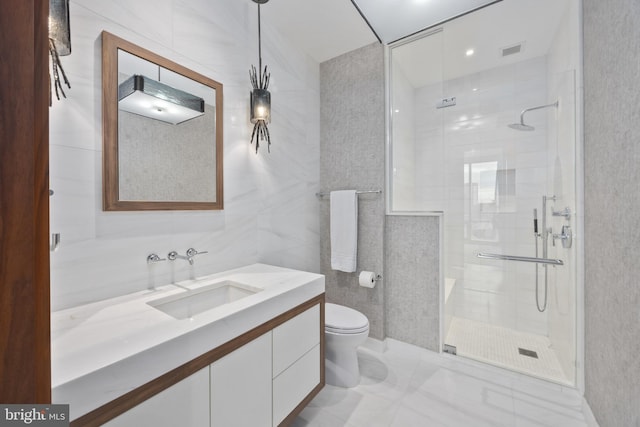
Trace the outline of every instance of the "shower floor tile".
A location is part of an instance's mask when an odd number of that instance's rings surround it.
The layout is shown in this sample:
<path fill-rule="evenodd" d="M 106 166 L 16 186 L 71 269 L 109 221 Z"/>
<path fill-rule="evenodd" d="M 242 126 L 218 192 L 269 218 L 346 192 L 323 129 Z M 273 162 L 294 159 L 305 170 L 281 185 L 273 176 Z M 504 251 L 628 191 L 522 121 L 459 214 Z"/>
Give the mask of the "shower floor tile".
<path fill-rule="evenodd" d="M 564 384 L 571 385 L 571 381 L 567 378 L 547 337 L 533 334 L 520 332 L 510 329 L 458 317 L 453 317 L 445 343 L 456 347 L 458 355 L 506 368 L 515 370 L 532 376 Z M 532 351 L 538 354 L 536 358 L 521 354 L 519 348 Z"/>

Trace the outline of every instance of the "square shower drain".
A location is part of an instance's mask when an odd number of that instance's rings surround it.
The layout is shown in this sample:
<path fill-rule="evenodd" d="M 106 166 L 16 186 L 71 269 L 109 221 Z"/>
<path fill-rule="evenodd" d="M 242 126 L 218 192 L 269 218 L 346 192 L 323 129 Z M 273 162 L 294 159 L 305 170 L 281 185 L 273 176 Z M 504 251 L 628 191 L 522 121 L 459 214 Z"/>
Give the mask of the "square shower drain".
<path fill-rule="evenodd" d="M 520 348 L 518 348 L 519 354 L 522 355 L 538 359 L 538 356 L 536 351 Z"/>

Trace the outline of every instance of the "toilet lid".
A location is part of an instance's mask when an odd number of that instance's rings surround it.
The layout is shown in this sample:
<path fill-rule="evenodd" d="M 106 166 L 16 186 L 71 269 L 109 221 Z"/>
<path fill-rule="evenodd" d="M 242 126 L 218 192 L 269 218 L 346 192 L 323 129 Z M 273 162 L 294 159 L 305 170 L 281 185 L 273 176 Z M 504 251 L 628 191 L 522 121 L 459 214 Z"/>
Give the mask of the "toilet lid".
<path fill-rule="evenodd" d="M 330 332 L 343 333 L 360 333 L 368 330 L 369 324 L 367 317 L 361 313 L 353 309 L 340 305 L 329 303 L 325 303 L 325 330 Z"/>

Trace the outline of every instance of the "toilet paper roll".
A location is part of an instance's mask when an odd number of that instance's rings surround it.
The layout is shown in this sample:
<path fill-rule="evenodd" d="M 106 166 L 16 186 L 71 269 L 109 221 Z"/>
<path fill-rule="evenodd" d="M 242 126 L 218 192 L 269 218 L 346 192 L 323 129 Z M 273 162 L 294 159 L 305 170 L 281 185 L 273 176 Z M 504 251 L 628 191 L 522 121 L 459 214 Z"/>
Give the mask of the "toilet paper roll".
<path fill-rule="evenodd" d="M 374 288 L 376 281 L 376 275 L 374 272 L 368 271 L 362 271 L 359 275 L 359 285 L 363 287 L 372 288 Z"/>

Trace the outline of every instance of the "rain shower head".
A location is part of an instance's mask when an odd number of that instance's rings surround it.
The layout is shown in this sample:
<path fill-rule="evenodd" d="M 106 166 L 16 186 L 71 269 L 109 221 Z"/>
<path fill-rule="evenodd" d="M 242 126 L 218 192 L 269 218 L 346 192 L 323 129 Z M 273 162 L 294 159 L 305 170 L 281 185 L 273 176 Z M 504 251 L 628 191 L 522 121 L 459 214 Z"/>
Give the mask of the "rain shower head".
<path fill-rule="evenodd" d="M 523 131 L 531 131 L 535 130 L 535 127 L 528 125 L 525 124 L 521 122 L 522 123 L 518 123 L 510 124 L 507 126 L 509 127 L 516 130 Z"/>
<path fill-rule="evenodd" d="M 556 101 L 556 102 L 551 104 L 534 107 L 523 110 L 520 115 L 520 123 L 510 124 L 507 126 L 515 130 L 524 131 L 531 131 L 535 130 L 535 127 L 528 125 L 524 123 L 524 114 L 530 111 L 535 110 L 552 107 L 558 107 L 560 101 Z"/>

